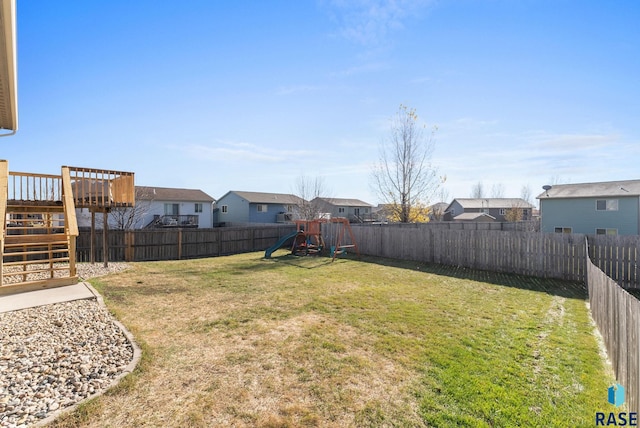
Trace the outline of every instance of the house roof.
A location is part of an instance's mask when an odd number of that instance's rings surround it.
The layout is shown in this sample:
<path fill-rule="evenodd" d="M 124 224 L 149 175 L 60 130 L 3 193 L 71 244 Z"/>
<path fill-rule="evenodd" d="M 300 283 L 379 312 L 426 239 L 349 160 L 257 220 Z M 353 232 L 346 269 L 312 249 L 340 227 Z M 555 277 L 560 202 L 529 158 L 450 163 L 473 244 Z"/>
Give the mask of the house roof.
<path fill-rule="evenodd" d="M 144 186 L 135 186 L 136 192 L 136 197 L 141 200 L 177 201 L 192 202 L 196 201 L 201 202 L 213 202 L 216 200 L 201 190 L 197 189 L 166 188 L 162 187 Z"/>
<path fill-rule="evenodd" d="M 439 202 L 429 206 L 429 208 L 431 211 L 440 210 L 444 211 L 449 205 L 448 203 L 444 202 Z"/>
<path fill-rule="evenodd" d="M 488 214 L 482 212 L 478 213 L 472 212 L 470 213 L 463 213 L 455 217 L 454 216 L 454 220 L 459 221 L 491 221 L 496 220 L 496 218 Z"/>
<path fill-rule="evenodd" d="M 16 15 L 15 0 L 2 0 L 0 6 L 0 128 L 13 131 L 15 132 L 18 128 L 17 99 L 17 76 L 16 45 Z"/>
<path fill-rule="evenodd" d="M 319 199 L 325 202 L 335 206 L 361 207 L 372 207 L 372 205 L 358 199 L 338 198 L 325 198 L 319 197 L 315 199 Z"/>
<path fill-rule="evenodd" d="M 464 209 L 490 209 L 511 208 L 515 207 L 524 208 L 535 208 L 535 206 L 520 198 L 456 198 L 449 206 L 457 201 Z"/>
<path fill-rule="evenodd" d="M 546 190 L 536 197 L 539 199 L 564 198 L 604 197 L 640 196 L 640 180 L 626 180 L 624 181 L 596 182 L 592 183 L 565 184 L 553 185 L 547 192 Z"/>
<path fill-rule="evenodd" d="M 250 203 L 269 204 L 278 204 L 297 205 L 302 202 L 302 198 L 291 194 L 269 193 L 259 192 L 235 191 L 230 191 L 219 199 L 222 199 L 230 193 L 234 193 Z"/>

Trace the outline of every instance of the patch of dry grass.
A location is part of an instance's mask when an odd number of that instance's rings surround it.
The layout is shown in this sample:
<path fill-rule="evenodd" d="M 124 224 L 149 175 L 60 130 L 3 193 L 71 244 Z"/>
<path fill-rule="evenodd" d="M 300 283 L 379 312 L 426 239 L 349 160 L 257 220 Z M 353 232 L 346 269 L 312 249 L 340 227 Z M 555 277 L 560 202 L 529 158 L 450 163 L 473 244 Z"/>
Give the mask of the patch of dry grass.
<path fill-rule="evenodd" d="M 505 276 L 487 282 L 482 278 L 446 276 L 424 267 L 373 259 L 358 261 L 342 259 L 331 264 L 327 259 L 282 256 L 263 261 L 258 253 L 209 259 L 135 264 L 127 271 L 92 281 L 116 315 L 132 332 L 142 346 L 144 357 L 139 369 L 114 390 L 58 421 L 55 426 L 133 427 L 142 426 L 200 427 L 223 426 L 278 427 L 319 426 L 422 426 L 429 423 L 457 425 L 460 420 L 498 425 L 503 421 L 457 391 L 447 367 L 455 359 L 464 368 L 492 369 L 482 363 L 500 361 L 497 355 L 513 359 L 509 346 L 523 360 L 505 368 L 513 372 L 511 378 L 499 367 L 480 375 L 479 387 L 470 394 L 483 394 L 482 383 L 499 375 L 514 390 L 516 403 L 523 392 L 517 387 L 525 374 L 533 378 L 531 398 L 522 398 L 523 406 L 544 398 L 548 363 L 558 363 L 544 345 L 551 341 L 555 353 L 572 353 L 574 345 L 599 359 L 597 346 L 581 330 L 571 330 L 576 342 L 553 343 L 557 320 L 581 322 L 585 311 L 580 288 L 571 284 L 562 299 L 540 292 L 538 284 Z M 551 407 L 543 402 L 534 407 L 539 418 L 572 405 L 576 399 L 559 396 Z M 578 391 L 591 397 L 598 394 L 590 384 Z M 602 368 L 595 368 L 600 384 L 607 385 Z M 431 412 L 451 412 L 451 417 L 436 419 Z M 557 303 L 562 301 L 563 317 L 544 316 L 557 313 Z M 542 338 L 535 324 L 544 318 L 544 326 Z M 516 408 L 508 411 L 524 422 L 523 417 Z M 535 358 L 534 351 L 547 358 L 543 361 Z M 541 287 L 555 287 L 546 281 Z M 558 383 L 575 381 L 553 379 Z M 455 419 L 461 412 L 466 419 Z"/>

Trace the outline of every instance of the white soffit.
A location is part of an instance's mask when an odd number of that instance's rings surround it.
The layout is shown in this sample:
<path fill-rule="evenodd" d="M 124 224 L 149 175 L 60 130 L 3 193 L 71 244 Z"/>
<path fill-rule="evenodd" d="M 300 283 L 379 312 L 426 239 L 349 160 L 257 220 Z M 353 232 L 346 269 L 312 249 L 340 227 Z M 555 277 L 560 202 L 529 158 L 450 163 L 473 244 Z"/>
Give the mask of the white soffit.
<path fill-rule="evenodd" d="M 0 15 L 0 134 L 8 135 L 7 133 L 1 130 L 10 130 L 9 136 L 18 130 L 17 102 L 17 72 L 16 49 L 16 9 L 15 0 L 1 0 Z"/>

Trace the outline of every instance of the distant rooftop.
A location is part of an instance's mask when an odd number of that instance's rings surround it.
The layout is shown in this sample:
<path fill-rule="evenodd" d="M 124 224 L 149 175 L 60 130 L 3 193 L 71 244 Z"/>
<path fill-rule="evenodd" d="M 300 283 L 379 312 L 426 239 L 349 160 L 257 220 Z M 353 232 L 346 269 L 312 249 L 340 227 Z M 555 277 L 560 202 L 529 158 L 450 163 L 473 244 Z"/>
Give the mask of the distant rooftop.
<path fill-rule="evenodd" d="M 511 208 L 515 207 L 524 208 L 534 208 L 534 206 L 523 199 L 519 198 L 457 198 L 453 201 L 457 201 L 463 208 L 474 209 L 488 209 Z"/>
<path fill-rule="evenodd" d="M 536 197 L 539 199 L 558 198 L 573 198 L 596 197 L 613 197 L 640 196 L 640 180 L 625 180 L 623 181 L 597 182 L 591 183 L 564 184 L 554 185 L 548 190 L 544 191 Z"/>
<path fill-rule="evenodd" d="M 251 203 L 268 204 L 285 204 L 296 205 L 301 203 L 302 199 L 299 197 L 292 194 L 269 193 L 261 192 L 233 191 L 227 193 L 234 193 Z"/>
<path fill-rule="evenodd" d="M 362 207 L 371 207 L 372 205 L 358 199 L 340 198 L 329 198 L 319 197 L 319 199 L 336 206 Z"/>
<path fill-rule="evenodd" d="M 214 202 L 214 198 L 213 198 L 201 190 L 197 189 L 167 188 L 163 187 L 143 186 L 135 186 L 138 199 L 145 200 L 172 201 L 177 201 L 192 202 L 196 201 L 201 202 Z"/>

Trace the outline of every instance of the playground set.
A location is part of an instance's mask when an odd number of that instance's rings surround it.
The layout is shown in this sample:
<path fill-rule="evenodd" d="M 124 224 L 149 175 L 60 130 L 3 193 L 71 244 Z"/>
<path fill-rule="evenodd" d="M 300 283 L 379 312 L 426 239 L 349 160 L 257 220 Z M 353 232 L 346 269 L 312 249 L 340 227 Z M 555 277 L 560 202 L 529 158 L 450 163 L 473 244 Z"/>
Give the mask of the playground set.
<path fill-rule="evenodd" d="M 272 253 L 283 246 L 287 242 L 292 239 L 291 254 L 299 256 L 320 255 L 326 253 L 328 249 L 333 262 L 337 256 L 347 253 L 347 250 L 353 249 L 358 256 L 360 255 L 357 246 L 355 238 L 348 219 L 340 217 L 328 219 L 300 220 L 296 220 L 296 231 L 281 238 L 276 244 L 265 251 L 265 258 L 270 258 Z"/>

